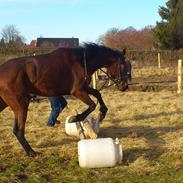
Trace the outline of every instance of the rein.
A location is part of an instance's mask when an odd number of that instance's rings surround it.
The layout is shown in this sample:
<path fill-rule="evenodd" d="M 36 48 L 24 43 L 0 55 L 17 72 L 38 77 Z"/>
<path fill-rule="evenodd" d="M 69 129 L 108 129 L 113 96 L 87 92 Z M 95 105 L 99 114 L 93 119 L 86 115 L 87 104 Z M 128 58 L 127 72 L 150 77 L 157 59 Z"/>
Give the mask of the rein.
<path fill-rule="evenodd" d="M 114 84 L 120 84 L 122 80 L 120 79 L 114 79 L 106 72 L 102 69 L 98 69 L 101 71 L 105 74 L 106 74 L 108 78 L 114 82 Z"/>
<path fill-rule="evenodd" d="M 84 77 L 86 81 L 88 77 L 87 67 L 86 62 L 86 50 L 85 48 L 83 54 L 84 60 L 83 58 L 84 62 L 84 67 L 85 77 Z"/>
<path fill-rule="evenodd" d="M 104 87 L 107 88 L 108 88 L 114 85 L 114 84 L 119 85 L 121 81 L 119 82 L 114 79 L 108 74 L 107 75 L 107 71 L 106 73 L 103 69 L 98 69 L 101 71 L 105 74 L 106 74 L 106 75 L 113 83 L 109 85 L 105 86 L 107 84 L 108 80 L 106 80 L 104 84 L 97 90 L 101 91 Z"/>
<path fill-rule="evenodd" d="M 117 65 L 116 66 L 115 72 L 116 71 L 120 71 L 118 73 L 118 77 L 119 78 L 115 79 L 112 77 L 106 72 L 102 69 L 100 69 L 102 72 L 106 74 L 109 79 L 113 81 L 116 85 L 119 85 L 121 82 L 123 78 L 120 76 L 122 76 L 121 71 L 121 59 L 119 59 L 119 61 Z"/>

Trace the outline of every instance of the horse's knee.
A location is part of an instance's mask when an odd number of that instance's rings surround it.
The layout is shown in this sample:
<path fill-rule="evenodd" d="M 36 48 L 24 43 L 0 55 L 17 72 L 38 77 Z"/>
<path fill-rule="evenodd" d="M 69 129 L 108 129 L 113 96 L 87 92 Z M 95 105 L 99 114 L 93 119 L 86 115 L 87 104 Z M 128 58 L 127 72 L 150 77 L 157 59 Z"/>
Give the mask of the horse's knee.
<path fill-rule="evenodd" d="M 108 109 L 106 106 L 101 106 L 100 108 L 100 112 L 105 113 L 107 113 Z"/>
<path fill-rule="evenodd" d="M 19 138 L 23 137 L 24 135 L 23 131 L 19 129 L 17 125 L 16 124 L 13 128 L 13 132 L 16 137 Z"/>
<path fill-rule="evenodd" d="M 13 128 L 13 134 L 18 138 L 22 137 L 22 133 L 16 128 Z"/>
<path fill-rule="evenodd" d="M 95 102 L 94 104 L 93 102 L 89 107 L 91 111 L 95 110 L 96 106 Z"/>

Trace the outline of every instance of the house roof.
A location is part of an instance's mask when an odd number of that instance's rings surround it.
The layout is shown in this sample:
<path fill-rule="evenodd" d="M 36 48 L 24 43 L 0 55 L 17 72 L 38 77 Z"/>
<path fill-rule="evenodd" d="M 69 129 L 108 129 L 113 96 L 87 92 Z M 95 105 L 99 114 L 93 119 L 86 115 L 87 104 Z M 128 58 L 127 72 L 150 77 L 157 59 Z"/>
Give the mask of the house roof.
<path fill-rule="evenodd" d="M 36 47 L 37 41 L 38 40 L 32 40 L 30 44 L 31 47 Z"/>
<path fill-rule="evenodd" d="M 37 38 L 37 45 L 35 46 L 40 47 L 78 47 L 79 45 L 79 38 Z"/>

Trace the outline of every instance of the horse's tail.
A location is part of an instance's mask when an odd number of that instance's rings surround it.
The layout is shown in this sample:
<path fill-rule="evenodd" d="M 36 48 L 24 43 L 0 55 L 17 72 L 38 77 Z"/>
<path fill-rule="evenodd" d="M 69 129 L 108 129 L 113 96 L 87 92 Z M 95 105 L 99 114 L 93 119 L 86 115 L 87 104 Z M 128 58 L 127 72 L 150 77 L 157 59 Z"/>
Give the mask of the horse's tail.
<path fill-rule="evenodd" d="M 2 111 L 8 106 L 4 100 L 0 97 L 0 113 Z"/>

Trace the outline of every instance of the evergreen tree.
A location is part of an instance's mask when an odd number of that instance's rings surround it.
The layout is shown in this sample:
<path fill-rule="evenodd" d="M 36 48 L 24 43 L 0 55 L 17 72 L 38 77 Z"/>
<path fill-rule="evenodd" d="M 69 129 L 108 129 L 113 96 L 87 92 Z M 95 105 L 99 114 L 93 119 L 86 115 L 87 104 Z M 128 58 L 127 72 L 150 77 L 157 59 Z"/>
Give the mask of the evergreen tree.
<path fill-rule="evenodd" d="M 166 7 L 160 7 L 159 12 L 160 17 L 161 15 L 162 20 L 161 22 L 157 22 L 157 24 L 154 30 L 155 36 L 156 37 L 158 46 L 164 48 L 178 49 L 183 48 L 183 1 L 181 0 L 168 0 L 166 4 Z"/>

